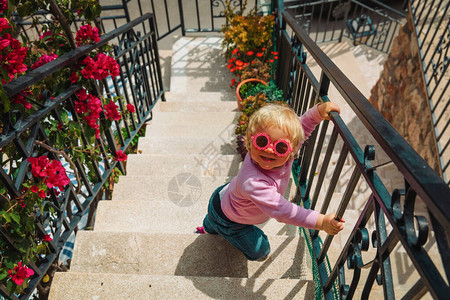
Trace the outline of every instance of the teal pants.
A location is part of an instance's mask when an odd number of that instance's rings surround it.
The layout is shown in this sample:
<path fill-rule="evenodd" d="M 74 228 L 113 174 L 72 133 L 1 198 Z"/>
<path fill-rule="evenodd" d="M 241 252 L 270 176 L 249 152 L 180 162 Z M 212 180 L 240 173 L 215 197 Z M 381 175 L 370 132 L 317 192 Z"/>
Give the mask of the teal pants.
<path fill-rule="evenodd" d="M 261 229 L 253 225 L 242 224 L 231 221 L 224 215 L 220 208 L 220 198 L 219 191 L 226 185 L 223 185 L 214 191 L 210 199 L 208 207 L 208 213 L 204 219 L 203 224 L 205 231 L 211 234 L 219 234 L 232 244 L 232 245 L 238 249 L 250 260 L 258 260 L 268 255 L 270 251 L 270 245 L 267 237 Z"/>

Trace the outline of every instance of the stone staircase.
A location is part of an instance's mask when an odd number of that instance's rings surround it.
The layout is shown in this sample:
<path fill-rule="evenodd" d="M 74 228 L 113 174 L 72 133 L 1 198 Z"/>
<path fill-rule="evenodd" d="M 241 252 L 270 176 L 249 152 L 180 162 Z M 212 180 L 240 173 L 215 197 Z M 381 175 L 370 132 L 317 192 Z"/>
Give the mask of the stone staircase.
<path fill-rule="evenodd" d="M 114 189 L 112 200 L 106 200 L 99 203 L 93 231 L 78 231 L 70 271 L 65 273 L 55 273 L 49 299 L 259 299 L 263 298 L 276 299 L 314 299 L 311 265 L 304 238 L 298 236 L 298 229 L 272 220 L 261 226 L 270 238 L 271 254 L 265 262 L 251 262 L 220 236 L 195 234 L 196 227 L 202 225 L 210 195 L 215 188 L 231 179 L 238 171 L 241 161 L 234 148 L 234 125 L 238 115 L 234 91 L 228 87 L 231 78 L 221 54 L 219 37 L 203 38 L 182 38 L 174 46 L 171 69 L 170 92 L 166 93 L 167 102 L 157 104 L 153 119 L 147 124 L 146 136 L 139 140 L 139 153 L 127 156 L 127 176 L 122 176 Z M 292 198 L 293 188 L 287 190 L 286 197 Z"/>
<path fill-rule="evenodd" d="M 269 237 L 272 252 L 265 262 L 250 262 L 220 236 L 195 234 L 195 228 L 202 225 L 210 195 L 218 186 L 230 180 L 238 171 L 241 161 L 235 150 L 234 134 L 235 122 L 239 115 L 234 91 L 228 87 L 231 77 L 221 53 L 219 37 L 192 38 L 182 37 L 174 44 L 173 51 L 164 53 L 164 67 L 167 73 L 170 58 L 170 76 L 166 76 L 165 82 L 170 83 L 170 91 L 166 92 L 167 101 L 156 104 L 152 120 L 147 125 L 146 136 L 139 139 L 138 154 L 128 155 L 126 176 L 122 176 L 114 188 L 112 199 L 99 202 L 93 231 L 78 231 L 70 271 L 65 273 L 55 273 L 49 299 L 276 299 L 314 299 L 314 283 L 312 279 L 311 259 L 304 238 L 299 235 L 298 228 L 271 220 L 260 225 Z M 360 49 L 342 43 L 322 46 L 324 50 L 366 96 L 370 91 L 372 80 L 360 69 L 376 68 L 374 59 L 365 63 Z M 329 261 L 333 265 L 359 217 L 362 208 L 370 192 L 365 183 L 361 181 L 344 216 L 346 223 L 345 230 L 335 237 L 329 253 Z M 402 294 L 417 280 L 418 275 L 403 248 L 397 247 L 391 257 L 396 293 Z M 331 87 L 329 97 L 341 106 L 341 115 L 362 146 L 375 142 L 368 140 L 369 134 L 337 92 Z M 355 163 L 348 159 L 328 211 L 336 210 Z M 393 186 L 399 185 L 395 170 L 381 170 L 382 176 Z M 383 299 L 383 287 L 374 286 L 370 299 Z M 292 179 L 285 196 L 291 200 L 296 192 Z M 318 199 L 323 199 L 332 171 L 331 167 Z M 364 256 L 366 262 L 375 256 L 375 249 L 371 248 Z M 346 268 L 346 278 L 350 281 L 354 273 Z M 319 78 L 320 72 L 312 63 L 311 70 Z M 360 298 L 361 289 L 357 289 L 354 299 Z M 381 69 L 382 58 L 378 57 L 377 62 Z M 376 159 L 385 159 L 379 151 Z M 380 73 L 372 70 L 373 77 Z M 323 241 L 326 234 L 321 233 Z"/>

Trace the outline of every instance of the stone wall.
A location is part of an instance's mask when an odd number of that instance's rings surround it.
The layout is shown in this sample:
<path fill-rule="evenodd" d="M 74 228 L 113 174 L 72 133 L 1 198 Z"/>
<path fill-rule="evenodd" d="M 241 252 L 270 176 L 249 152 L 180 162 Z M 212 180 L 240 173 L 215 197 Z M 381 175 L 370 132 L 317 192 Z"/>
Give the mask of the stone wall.
<path fill-rule="evenodd" d="M 369 100 L 382 114 L 390 123 L 405 139 L 428 163 L 435 171 L 439 173 L 439 164 L 437 151 L 435 141 L 434 130 L 432 124 L 431 114 L 427 100 L 426 90 L 421 68 L 417 42 L 410 24 L 406 23 L 400 28 L 398 36 L 394 39 L 392 47 L 384 65 L 384 68 L 376 85 L 372 88 Z"/>

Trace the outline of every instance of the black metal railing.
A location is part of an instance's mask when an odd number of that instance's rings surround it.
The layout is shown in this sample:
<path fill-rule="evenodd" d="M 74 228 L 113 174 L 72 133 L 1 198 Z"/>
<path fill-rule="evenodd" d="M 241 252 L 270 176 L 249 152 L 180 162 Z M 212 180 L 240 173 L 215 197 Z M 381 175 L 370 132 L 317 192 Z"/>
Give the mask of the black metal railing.
<path fill-rule="evenodd" d="M 333 289 L 343 299 L 360 298 L 365 299 L 369 297 L 391 299 L 399 298 L 416 299 L 428 293 L 435 299 L 446 299 L 449 293 L 450 255 L 448 239 L 450 227 L 450 189 L 432 169 L 392 127 L 349 80 L 323 52 L 301 27 L 294 14 L 288 11 L 281 14 L 281 27 L 277 32 L 279 59 L 277 81 L 290 105 L 300 114 L 319 101 L 342 101 L 341 114 L 331 113 L 331 122 L 325 121 L 316 129 L 303 148 L 299 161 L 300 171 L 298 177 L 299 187 L 298 192 L 299 200 L 306 206 L 324 213 L 336 212 L 338 218 L 345 218 L 347 230 L 335 237 L 321 235 L 318 231 L 308 230 L 307 237 L 313 244 L 313 263 L 317 264 L 317 278 L 326 299 L 333 299 Z M 345 115 L 348 120 L 344 122 L 340 115 Z M 310 65 L 318 66 L 315 70 Z"/>
<path fill-rule="evenodd" d="M 120 65 L 120 75 L 115 78 L 109 77 L 101 82 L 96 80 L 98 96 L 105 95 L 122 98 L 118 103 L 120 112 L 126 112 L 125 104 L 133 104 L 137 112 L 117 121 L 113 121 L 111 127 L 105 128 L 104 133 L 92 141 L 81 131 L 78 140 L 78 144 L 82 151 L 94 148 L 102 149 L 99 159 L 87 157 L 86 164 L 81 164 L 79 160 L 75 160 L 69 165 L 67 160 L 61 159 L 50 150 L 55 147 L 48 138 L 44 123 L 50 120 L 57 120 L 62 124 L 63 113 L 71 121 L 80 125 L 83 121 L 74 108 L 75 92 L 82 87 L 78 84 L 74 85 L 57 95 L 50 97 L 48 92 L 34 96 L 42 98 L 46 101 L 28 99 L 32 104 L 33 113 L 24 119 L 19 111 L 13 110 L 1 116 L 0 149 L 12 144 L 18 151 L 9 157 L 2 153 L 0 173 L 0 187 L 6 191 L 1 199 L 13 199 L 21 195 L 23 183 L 31 179 L 27 158 L 46 154 L 51 159 L 60 159 L 69 174 L 76 174 L 60 196 L 51 192 L 49 204 L 50 211 L 37 211 L 36 227 L 40 235 L 50 234 L 54 240 L 49 242 L 49 252 L 41 256 L 36 263 L 28 264 L 36 272 L 29 282 L 29 286 L 19 298 L 26 299 L 31 295 L 52 264 L 57 260 L 61 251 L 70 235 L 84 226 L 80 221 L 93 206 L 94 202 L 116 167 L 125 173 L 123 162 L 115 160 L 104 154 L 106 149 L 114 155 L 120 150 L 125 151 L 136 136 L 143 125 L 151 116 L 154 105 L 164 98 L 155 27 L 153 14 L 146 14 L 113 31 L 103 35 L 98 43 L 81 46 L 57 59 L 14 80 L 3 87 L 10 98 L 58 71 L 82 59 L 92 51 L 108 43 L 114 43 L 114 57 Z M 14 249 L 19 249 L 9 237 L 9 232 L 0 229 L 0 239 Z M 0 294 L 15 299 L 15 295 L 7 295 L 6 287 L 0 284 Z M 135 30 L 145 24 L 148 29 L 147 34 L 141 34 Z"/>
<path fill-rule="evenodd" d="M 433 120 L 435 138 L 438 151 L 442 175 L 447 184 L 450 184 L 450 131 L 449 127 L 450 121 L 450 115 L 448 111 L 450 103 L 450 98 L 448 68 L 450 61 L 449 55 L 450 41 L 450 22 L 449 13 L 450 1 L 419 1 L 408 1 L 411 23 L 414 24 L 422 61 L 422 66 L 427 92 L 428 98 Z"/>
<path fill-rule="evenodd" d="M 317 43 L 340 41 L 344 38 L 350 39 L 355 45 L 362 44 L 382 52 L 387 53 L 391 46 L 393 39 L 396 35 L 400 26 L 406 17 L 405 13 L 401 10 L 393 8 L 390 2 L 391 7 L 376 0 L 367 1 L 343 0 L 333 0 L 299 1 L 292 0 L 290 1 L 283 1 L 279 6 L 295 15 L 296 20 L 303 29 L 308 32 L 309 36 Z"/>
<path fill-rule="evenodd" d="M 208 1 L 196 0 L 180 0 L 172 1 L 164 0 L 160 1 L 122 0 L 115 0 L 117 3 L 113 1 L 107 1 L 107 5 L 101 7 L 107 12 L 102 15 L 102 23 L 104 28 L 113 28 L 119 24 L 130 21 L 146 12 L 151 12 L 155 15 L 157 38 L 160 40 L 179 30 L 183 36 L 188 33 L 220 32 L 222 27 L 225 23 L 225 13 L 226 5 L 224 0 L 212 0 Z M 247 10 L 252 8 L 257 7 L 266 12 L 270 11 L 271 0 L 248 0 Z M 242 11 L 243 7 L 243 0 L 230 1 L 231 8 L 236 11 Z"/>

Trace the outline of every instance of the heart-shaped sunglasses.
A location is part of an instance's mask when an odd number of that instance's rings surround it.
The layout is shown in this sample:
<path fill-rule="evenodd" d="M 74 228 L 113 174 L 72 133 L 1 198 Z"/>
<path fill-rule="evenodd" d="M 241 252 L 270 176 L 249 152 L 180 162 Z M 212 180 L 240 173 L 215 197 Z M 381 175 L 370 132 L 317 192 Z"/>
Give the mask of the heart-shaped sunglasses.
<path fill-rule="evenodd" d="M 290 145 L 290 143 L 283 139 L 278 140 L 274 142 L 272 146 L 271 145 L 271 141 L 269 135 L 265 133 L 259 133 L 251 136 L 255 147 L 256 148 L 261 151 L 271 147 L 275 154 L 281 157 L 283 157 L 287 155 L 293 150 Z"/>

